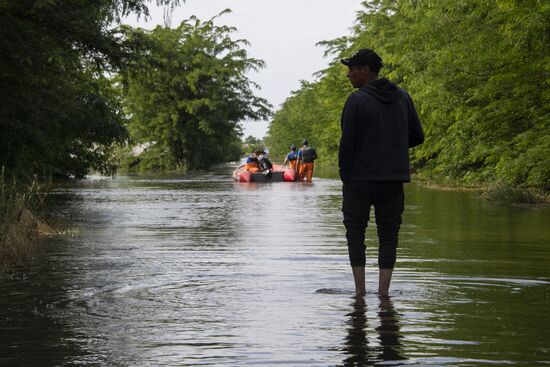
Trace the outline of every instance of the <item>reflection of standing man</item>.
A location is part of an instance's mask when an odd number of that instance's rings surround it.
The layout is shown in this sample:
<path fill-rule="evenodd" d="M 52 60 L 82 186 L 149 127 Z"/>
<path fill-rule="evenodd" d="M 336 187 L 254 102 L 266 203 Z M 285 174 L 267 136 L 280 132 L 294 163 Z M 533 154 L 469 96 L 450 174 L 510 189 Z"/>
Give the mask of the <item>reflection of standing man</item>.
<path fill-rule="evenodd" d="M 312 178 L 314 166 L 314 162 L 317 157 L 316 150 L 308 145 L 308 140 L 304 138 L 303 142 L 303 146 L 298 152 L 297 166 L 299 167 L 299 181 L 304 181 L 304 177 L 308 183 L 312 183 Z"/>
<path fill-rule="evenodd" d="M 339 147 L 339 170 L 343 186 L 343 214 L 350 260 L 357 294 L 361 295 L 365 293 L 365 231 L 369 218 L 370 208 L 374 205 L 379 242 L 379 294 L 387 296 L 396 257 L 396 250 L 398 243 L 398 236 L 404 204 L 403 182 L 410 182 L 408 149 L 422 143 L 424 139 L 422 127 L 411 98 L 408 93 L 384 78 L 379 79 L 378 73 L 383 64 L 380 56 L 370 49 L 362 49 L 349 58 L 340 61 L 349 68 L 347 75 L 352 85 L 359 89 L 348 97 L 343 110 L 341 120 L 342 134 Z"/>
<path fill-rule="evenodd" d="M 369 344 L 367 334 L 367 313 L 365 299 L 364 297 L 355 297 L 353 304 L 352 312 L 348 314 L 349 318 L 347 322 L 348 326 L 343 351 L 345 354 L 345 358 L 343 362 L 343 367 L 354 366 L 372 366 L 374 362 L 370 352 Z"/>
<path fill-rule="evenodd" d="M 368 338 L 368 332 L 369 326 L 367 318 L 367 309 L 364 297 L 355 297 L 353 304 L 353 309 L 349 315 L 347 334 L 344 343 L 343 351 L 345 355 L 343 366 L 372 366 L 384 361 L 401 361 L 406 359 L 402 356 L 401 336 L 398 315 L 393 306 L 390 297 L 379 297 L 380 303 L 378 312 L 378 316 L 380 324 L 375 329 L 378 335 L 379 346 L 374 345 L 374 338 Z M 374 323 L 375 319 L 370 322 Z"/>

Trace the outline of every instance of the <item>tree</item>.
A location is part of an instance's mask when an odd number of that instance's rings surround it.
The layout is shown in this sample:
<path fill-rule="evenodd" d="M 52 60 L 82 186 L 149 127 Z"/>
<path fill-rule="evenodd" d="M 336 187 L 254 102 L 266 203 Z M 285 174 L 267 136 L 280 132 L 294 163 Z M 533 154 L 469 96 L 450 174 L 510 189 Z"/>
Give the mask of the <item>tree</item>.
<path fill-rule="evenodd" d="M 137 143 L 153 143 L 146 153 L 144 161 L 149 168 L 174 168 L 179 167 L 191 169 L 205 168 L 212 164 L 238 158 L 241 150 L 239 121 L 245 118 L 258 119 L 265 118 L 270 114 L 268 102 L 255 96 L 253 89 L 257 87 L 245 74 L 248 70 L 263 67 L 262 61 L 248 57 L 243 46 L 247 44 L 247 40 L 233 40 L 230 34 L 236 30 L 231 27 L 214 25 L 215 18 L 202 22 L 195 17 L 184 21 L 175 29 L 158 27 L 151 31 L 126 29 L 129 41 L 145 44 L 143 56 L 131 69 L 126 97 L 126 107 L 131 117 L 128 125 L 132 136 Z"/>
<path fill-rule="evenodd" d="M 245 154 L 253 152 L 258 150 L 262 150 L 265 149 L 265 145 L 263 140 L 255 137 L 251 135 L 248 135 L 244 140 L 242 146 L 242 154 Z"/>
<path fill-rule="evenodd" d="M 0 166 L 5 167 L 6 173 L 21 176 L 36 174 L 60 176 L 83 176 L 92 168 L 107 172 L 113 169 L 109 153 L 113 145 L 125 141 L 127 137 L 120 106 L 120 99 L 111 85 L 110 75 L 122 71 L 135 52 L 124 40 L 121 33 L 112 27 L 122 18 L 131 13 L 147 16 L 146 0 L 100 0 L 94 1 L 78 0 L 61 2 L 56 0 L 5 0 L 0 2 L 0 44 L 2 51 L 0 59 Z M 174 5 L 181 2 L 177 0 L 158 0 L 159 4 Z"/>

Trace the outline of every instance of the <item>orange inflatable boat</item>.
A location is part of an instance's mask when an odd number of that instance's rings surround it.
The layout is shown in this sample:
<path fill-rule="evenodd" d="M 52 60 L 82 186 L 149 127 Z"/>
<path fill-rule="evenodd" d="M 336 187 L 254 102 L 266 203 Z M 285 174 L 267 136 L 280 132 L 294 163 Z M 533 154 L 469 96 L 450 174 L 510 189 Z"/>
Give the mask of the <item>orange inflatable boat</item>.
<path fill-rule="evenodd" d="M 251 182 L 293 182 L 297 180 L 298 176 L 296 170 L 291 168 L 285 167 L 281 165 L 274 164 L 273 169 L 269 172 L 251 172 L 245 169 L 244 165 L 237 168 L 233 173 L 233 177 L 235 181 L 244 183 Z"/>

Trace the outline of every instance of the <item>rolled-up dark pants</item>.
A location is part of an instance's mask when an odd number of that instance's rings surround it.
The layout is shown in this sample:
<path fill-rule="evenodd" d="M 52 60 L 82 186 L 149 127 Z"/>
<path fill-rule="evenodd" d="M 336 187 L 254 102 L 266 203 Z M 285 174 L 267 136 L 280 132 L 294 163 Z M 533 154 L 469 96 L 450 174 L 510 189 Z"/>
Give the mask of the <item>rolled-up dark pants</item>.
<path fill-rule="evenodd" d="M 344 182 L 343 187 L 343 201 L 342 208 L 350 262 L 351 266 L 365 266 L 366 261 L 365 252 L 365 232 L 369 219 L 370 208 L 374 205 L 379 243 L 378 265 L 380 269 L 393 269 L 396 259 L 396 251 L 398 244 L 398 235 L 402 219 L 402 215 L 404 208 L 404 198 L 403 183 L 399 181 L 374 181 L 370 182 Z"/>

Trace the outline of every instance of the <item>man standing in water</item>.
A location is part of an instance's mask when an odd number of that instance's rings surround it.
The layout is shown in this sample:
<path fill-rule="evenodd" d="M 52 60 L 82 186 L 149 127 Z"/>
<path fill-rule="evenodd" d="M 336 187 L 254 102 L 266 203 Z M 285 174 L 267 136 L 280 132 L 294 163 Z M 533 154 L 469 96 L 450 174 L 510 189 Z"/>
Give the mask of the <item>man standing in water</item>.
<path fill-rule="evenodd" d="M 299 177 L 298 179 L 301 183 L 305 179 L 307 183 L 311 183 L 313 174 L 314 166 L 314 162 L 317 158 L 316 150 L 308 145 L 308 140 L 304 138 L 303 143 L 303 147 L 298 151 L 297 158 L 297 164 Z"/>
<path fill-rule="evenodd" d="M 352 85 L 359 89 L 348 97 L 342 112 L 341 123 L 342 133 L 339 148 L 339 171 L 343 186 L 343 203 L 342 208 L 350 261 L 357 295 L 365 295 L 365 232 L 369 219 L 370 208 L 374 205 L 379 243 L 378 263 L 379 267 L 379 281 L 378 294 L 387 297 L 396 258 L 396 250 L 398 243 L 398 236 L 404 204 L 403 182 L 410 182 L 408 149 L 424 142 L 424 136 L 420 121 L 411 98 L 406 91 L 378 75 L 382 62 L 380 56 L 371 49 L 361 49 L 350 57 L 340 61 L 349 68 L 347 75 Z"/>

